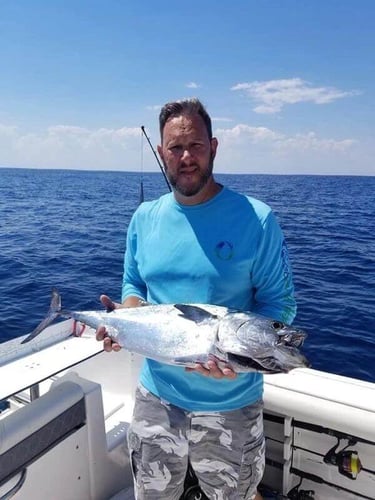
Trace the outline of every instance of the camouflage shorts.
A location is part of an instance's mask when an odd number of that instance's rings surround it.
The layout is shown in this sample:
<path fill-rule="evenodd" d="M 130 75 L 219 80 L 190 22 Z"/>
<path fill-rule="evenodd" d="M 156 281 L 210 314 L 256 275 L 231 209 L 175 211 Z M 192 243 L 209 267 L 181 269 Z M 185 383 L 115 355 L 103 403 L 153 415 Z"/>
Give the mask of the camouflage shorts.
<path fill-rule="evenodd" d="M 252 499 L 264 472 L 265 454 L 265 444 L 263 432 L 262 401 L 235 411 L 219 412 L 190 412 L 160 400 L 141 386 L 137 389 L 133 420 L 129 429 L 128 440 L 135 484 L 137 500 L 178 500 L 183 492 L 185 476 L 189 459 L 197 477 L 201 488 L 210 500 L 229 500 Z"/>

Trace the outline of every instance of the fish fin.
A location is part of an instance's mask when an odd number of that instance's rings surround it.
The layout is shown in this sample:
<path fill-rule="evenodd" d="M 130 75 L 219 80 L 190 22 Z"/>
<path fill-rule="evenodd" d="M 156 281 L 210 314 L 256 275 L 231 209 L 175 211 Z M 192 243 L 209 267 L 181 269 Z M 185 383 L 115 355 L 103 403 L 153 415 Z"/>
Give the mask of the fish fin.
<path fill-rule="evenodd" d="M 187 367 L 191 367 L 195 366 L 196 362 L 191 360 L 191 358 L 189 357 L 179 357 L 173 359 L 173 364 Z"/>
<path fill-rule="evenodd" d="M 61 311 L 61 297 L 57 289 L 53 287 L 50 306 L 47 315 L 39 324 L 21 343 L 22 344 L 28 343 L 32 340 L 37 336 L 58 317 Z"/>
<path fill-rule="evenodd" d="M 201 323 L 211 319 L 217 319 L 217 316 L 212 314 L 206 310 L 198 306 L 186 304 L 174 304 L 174 307 L 180 311 L 188 319 L 197 323 Z"/>
<path fill-rule="evenodd" d="M 138 307 L 143 307 L 152 305 L 152 304 L 142 299 L 139 299 Z M 112 306 L 107 306 L 106 308 L 106 312 L 109 313 L 114 312 L 112 311 L 116 310 L 115 304 L 111 301 Z"/>
<path fill-rule="evenodd" d="M 186 356 L 180 356 L 173 359 L 173 364 L 180 365 L 187 367 L 193 367 L 197 364 L 203 364 L 207 362 L 207 355 L 205 354 L 206 355 Z"/>

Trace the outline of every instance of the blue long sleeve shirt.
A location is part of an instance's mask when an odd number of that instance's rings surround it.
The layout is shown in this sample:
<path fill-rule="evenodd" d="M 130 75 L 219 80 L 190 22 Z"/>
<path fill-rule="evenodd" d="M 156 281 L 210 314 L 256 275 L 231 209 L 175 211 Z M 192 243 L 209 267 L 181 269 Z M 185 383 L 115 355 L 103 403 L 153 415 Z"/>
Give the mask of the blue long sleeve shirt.
<path fill-rule="evenodd" d="M 226 306 L 235 309 L 252 311 L 288 323 L 292 323 L 296 310 L 291 270 L 283 234 L 275 217 L 269 206 L 253 198 L 242 195 L 224 187 L 215 197 L 202 204 L 189 206 L 179 204 L 171 193 L 154 201 L 143 203 L 134 214 L 128 229 L 122 292 L 122 300 L 133 294 L 152 303 L 207 303 Z M 227 411 L 243 407 L 256 401 L 263 396 L 263 376 L 257 373 L 241 373 L 233 380 L 204 377 L 198 373 L 188 373 L 182 367 L 172 366 L 146 359 L 141 375 L 141 383 L 155 395 L 182 408 L 192 411 Z"/>

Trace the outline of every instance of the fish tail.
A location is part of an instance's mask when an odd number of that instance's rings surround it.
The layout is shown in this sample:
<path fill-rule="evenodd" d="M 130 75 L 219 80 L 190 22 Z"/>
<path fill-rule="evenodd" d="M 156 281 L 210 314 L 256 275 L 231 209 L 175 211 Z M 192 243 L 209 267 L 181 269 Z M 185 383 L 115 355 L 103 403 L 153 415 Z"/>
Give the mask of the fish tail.
<path fill-rule="evenodd" d="M 57 289 L 53 287 L 50 306 L 47 315 L 39 324 L 21 343 L 22 344 L 28 343 L 36 337 L 60 315 L 61 311 L 61 297 Z"/>

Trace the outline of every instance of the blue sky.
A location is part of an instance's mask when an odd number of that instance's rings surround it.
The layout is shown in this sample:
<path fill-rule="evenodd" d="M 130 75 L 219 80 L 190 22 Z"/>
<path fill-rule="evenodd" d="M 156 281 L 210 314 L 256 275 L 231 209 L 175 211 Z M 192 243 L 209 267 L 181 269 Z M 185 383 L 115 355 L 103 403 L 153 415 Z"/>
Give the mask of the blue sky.
<path fill-rule="evenodd" d="M 212 117 L 214 132 L 220 142 L 215 168 L 217 172 L 237 173 L 332 174 L 375 175 L 375 0 L 204 0 L 187 2 L 138 0 L 3 0 L 0 6 L 0 166 L 62 168 L 158 171 L 158 166 L 147 144 L 142 140 L 140 126 L 144 125 L 155 148 L 159 141 L 157 123 L 160 106 L 169 100 L 197 96 L 203 101 Z"/>

